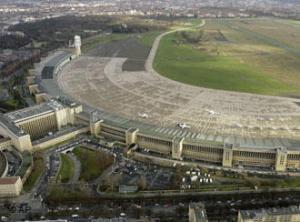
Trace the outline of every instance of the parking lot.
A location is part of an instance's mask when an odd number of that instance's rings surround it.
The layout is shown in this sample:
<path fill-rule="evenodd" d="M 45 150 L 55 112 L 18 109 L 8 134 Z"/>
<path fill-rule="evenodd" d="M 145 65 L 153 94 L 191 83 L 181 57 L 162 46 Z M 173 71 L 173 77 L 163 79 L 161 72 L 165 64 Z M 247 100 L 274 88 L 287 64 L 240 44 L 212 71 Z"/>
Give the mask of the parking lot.
<path fill-rule="evenodd" d="M 126 158 L 124 158 L 119 161 L 115 163 L 111 170 L 107 175 L 103 176 L 103 180 L 98 182 L 108 185 L 114 180 L 114 191 L 117 191 L 118 187 L 122 185 L 131 186 L 136 186 L 140 190 L 149 190 L 168 189 L 172 189 L 173 183 L 174 169 L 169 168 L 165 168 L 159 167 L 155 165 L 134 161 Z"/>

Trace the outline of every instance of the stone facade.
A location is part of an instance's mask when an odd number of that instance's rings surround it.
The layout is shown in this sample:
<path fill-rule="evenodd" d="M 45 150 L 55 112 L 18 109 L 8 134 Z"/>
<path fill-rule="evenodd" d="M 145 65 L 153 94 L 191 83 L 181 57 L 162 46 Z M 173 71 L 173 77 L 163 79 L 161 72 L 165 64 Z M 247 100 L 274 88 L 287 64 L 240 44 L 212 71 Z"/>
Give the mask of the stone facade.
<path fill-rule="evenodd" d="M 205 141 L 187 141 L 184 137 L 180 138 L 176 137 L 172 138 L 165 138 L 161 136 L 148 134 L 138 129 L 128 129 L 115 126 L 111 126 L 102 120 L 100 121 L 95 121 L 90 123 L 91 133 L 94 135 L 99 136 L 122 143 L 128 146 L 132 144 L 136 144 L 143 149 L 148 149 L 152 152 L 164 155 L 168 158 L 171 157 L 175 160 L 186 160 L 199 161 L 206 164 L 210 164 L 227 168 L 250 168 L 260 170 L 274 170 L 282 173 L 288 169 L 300 169 L 300 150 L 289 150 L 283 147 L 266 148 L 254 147 L 240 147 L 233 144 L 227 144 Z"/>
<path fill-rule="evenodd" d="M 0 197 L 15 197 L 20 195 L 23 185 L 20 177 L 3 177 L 5 178 L 0 178 Z"/>

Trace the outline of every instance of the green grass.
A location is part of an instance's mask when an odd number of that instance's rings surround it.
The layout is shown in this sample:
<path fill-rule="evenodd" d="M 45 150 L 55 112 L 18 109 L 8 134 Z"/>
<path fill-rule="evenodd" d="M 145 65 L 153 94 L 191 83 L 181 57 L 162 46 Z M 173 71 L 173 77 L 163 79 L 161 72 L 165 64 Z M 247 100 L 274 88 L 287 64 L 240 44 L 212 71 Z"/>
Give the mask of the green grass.
<path fill-rule="evenodd" d="M 100 176 L 105 169 L 110 166 L 113 162 L 113 157 L 101 151 L 95 151 L 82 147 L 78 147 L 73 150 L 73 151 L 81 163 L 81 169 L 80 180 L 89 181 L 93 180 Z"/>
<path fill-rule="evenodd" d="M 261 188 L 299 188 L 300 184 L 300 177 L 292 177 L 281 179 L 283 178 L 277 179 L 279 178 L 268 178 L 252 177 L 248 177 L 250 178 L 246 178 L 249 182 L 253 184 L 253 186 L 257 186 Z"/>
<path fill-rule="evenodd" d="M 69 182 L 69 180 L 73 177 L 74 173 L 74 164 L 71 158 L 66 154 L 60 154 L 61 161 L 61 165 L 60 170 L 57 177 L 57 181 L 59 180 L 63 183 Z"/>
<path fill-rule="evenodd" d="M 35 153 L 33 157 L 33 161 L 34 165 L 32 171 L 30 175 L 27 179 L 23 187 L 24 191 L 29 192 L 34 186 L 44 170 L 44 160 L 41 154 L 39 153 Z"/>
<path fill-rule="evenodd" d="M 203 38 L 198 42 L 192 42 L 184 41 L 182 35 L 175 33 L 169 34 L 162 39 L 153 65 L 155 70 L 162 75 L 173 80 L 192 85 L 216 89 L 263 94 L 270 95 L 295 96 L 300 95 L 299 60 L 296 59 L 293 54 L 280 44 L 271 44 L 272 37 L 271 33 L 256 34 L 249 35 L 244 28 L 235 29 L 236 20 L 221 21 L 217 20 L 209 20 L 203 29 L 209 32 L 213 30 L 220 31 L 225 37 L 225 41 L 221 41 L 214 38 L 213 34 L 205 34 Z M 267 25 L 267 21 L 263 21 L 259 25 Z M 254 26 L 255 21 L 250 20 Z M 248 28 L 246 24 L 241 24 Z"/>
<path fill-rule="evenodd" d="M 86 198 L 87 196 L 87 192 L 86 194 L 85 190 L 79 189 L 71 189 L 67 187 L 63 187 L 57 184 L 52 186 L 51 185 L 49 195 L 47 196 L 47 200 L 50 201 L 57 203 L 61 203 L 61 202 L 69 200 L 70 201 L 80 200 Z"/>
<path fill-rule="evenodd" d="M 24 108 L 23 104 L 19 101 L 15 99 L 10 99 L 6 100 L 1 100 L 0 102 L 0 106 L 5 109 L 9 111 L 12 111 L 18 109 Z"/>
<path fill-rule="evenodd" d="M 210 54 L 196 49 L 194 44 L 182 43 L 180 37 L 177 33 L 173 33 L 164 37 L 161 41 L 154 63 L 154 68 L 162 75 L 171 79 L 188 84 L 210 88 L 226 90 L 265 94 L 283 94 L 295 90 L 293 87 L 277 79 L 272 76 L 266 75 L 247 63 L 242 63 L 234 57 L 218 55 L 210 55 Z"/>
<path fill-rule="evenodd" d="M 149 32 L 141 34 L 140 37 L 139 42 L 147 47 L 150 47 L 151 48 L 155 39 L 161 32 L 159 31 L 151 31 L 153 32 Z"/>

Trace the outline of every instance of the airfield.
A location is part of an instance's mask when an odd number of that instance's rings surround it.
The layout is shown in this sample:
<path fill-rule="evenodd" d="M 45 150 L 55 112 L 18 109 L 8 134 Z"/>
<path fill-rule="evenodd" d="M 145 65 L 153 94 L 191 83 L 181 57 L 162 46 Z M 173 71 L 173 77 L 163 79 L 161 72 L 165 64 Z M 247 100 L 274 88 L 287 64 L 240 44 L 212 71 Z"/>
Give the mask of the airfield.
<path fill-rule="evenodd" d="M 297 141 L 300 137 L 300 99 L 266 96 L 210 89 L 201 87 L 197 87 L 177 82 L 164 77 L 154 71 L 152 65 L 161 36 L 156 39 L 146 62 L 146 71 L 123 71 L 123 66 L 127 58 L 118 57 L 118 52 L 113 53 L 111 57 L 104 57 L 92 55 L 84 55 L 67 65 L 57 78 L 60 88 L 71 97 L 87 105 L 124 118 L 152 125 L 155 132 L 165 134 L 197 137 L 197 139 L 222 142 L 231 142 L 245 146 L 268 147 L 294 147 L 298 145 Z M 187 123 L 191 128 L 182 130 L 178 127 L 178 123 Z"/>

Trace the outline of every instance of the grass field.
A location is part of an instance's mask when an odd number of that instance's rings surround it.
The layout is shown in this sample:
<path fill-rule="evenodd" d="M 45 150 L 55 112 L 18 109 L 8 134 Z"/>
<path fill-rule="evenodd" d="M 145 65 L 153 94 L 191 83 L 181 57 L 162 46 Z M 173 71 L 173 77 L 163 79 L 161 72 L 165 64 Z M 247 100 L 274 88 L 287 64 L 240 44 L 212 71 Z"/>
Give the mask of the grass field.
<path fill-rule="evenodd" d="M 26 181 L 23 187 L 24 191 L 28 192 L 29 191 L 33 188 L 36 183 L 38 179 L 41 175 L 44 169 L 44 160 L 43 156 L 39 153 L 35 153 L 33 156 L 33 160 L 34 164 L 32 171 L 30 175 Z"/>
<path fill-rule="evenodd" d="M 74 164 L 71 158 L 66 154 L 60 154 L 61 160 L 61 165 L 60 170 L 57 177 L 57 181 L 61 181 L 63 183 L 69 182 L 69 181 L 72 177 L 74 174 Z"/>
<path fill-rule="evenodd" d="M 139 36 L 139 42 L 147 47 L 151 48 L 153 43 L 155 39 L 161 32 L 159 31 L 153 31 L 151 32 L 144 33 L 140 35 Z"/>
<path fill-rule="evenodd" d="M 171 79 L 193 85 L 217 89 L 255 93 L 271 95 L 292 96 L 300 96 L 300 79 L 299 75 L 300 65 L 300 24 L 279 20 L 274 21 L 269 19 L 257 19 L 253 20 L 247 19 L 242 20 L 236 19 L 232 20 L 208 20 L 205 26 L 200 30 L 194 30 L 189 33 L 173 33 L 166 36 L 162 39 L 154 63 L 154 68 L 161 74 Z M 188 38 L 190 36 L 199 36 L 199 39 Z"/>
<path fill-rule="evenodd" d="M 47 197 L 47 200 L 51 202 L 53 202 L 57 204 L 65 203 L 65 201 L 80 201 L 86 198 L 88 194 L 86 193 L 84 189 L 79 189 L 73 190 L 75 189 L 71 189 L 68 187 L 58 185 L 60 184 L 55 184 L 50 187 L 50 191 Z"/>
<path fill-rule="evenodd" d="M 73 151 L 81 163 L 81 169 L 80 180 L 89 181 L 93 180 L 100 176 L 105 169 L 110 166 L 113 162 L 113 157 L 101 151 L 95 151 L 82 147 L 78 147 L 73 150 Z"/>

